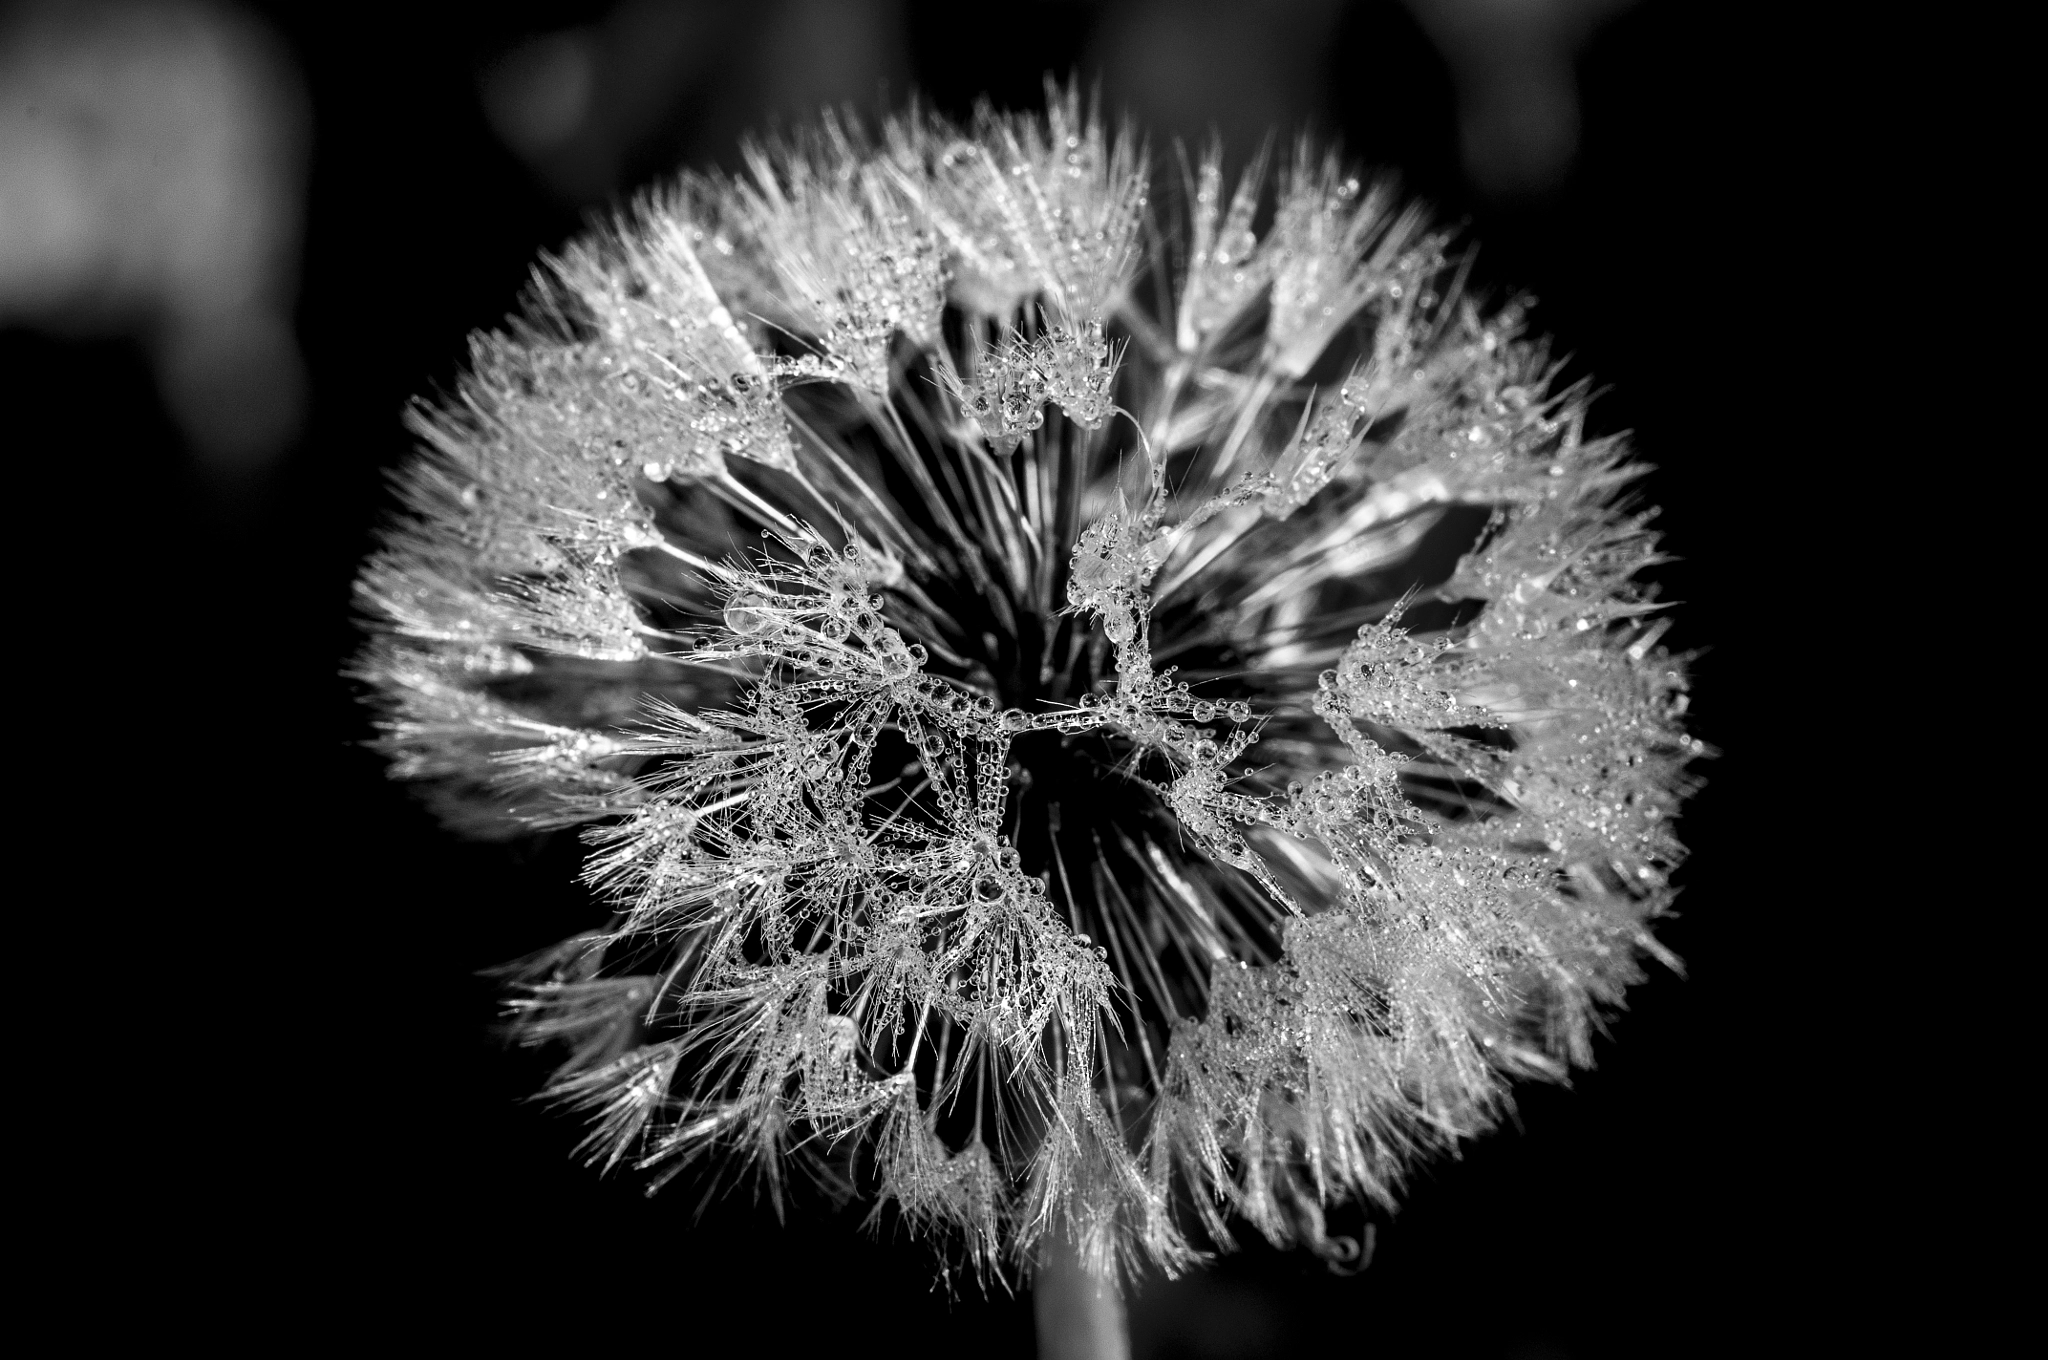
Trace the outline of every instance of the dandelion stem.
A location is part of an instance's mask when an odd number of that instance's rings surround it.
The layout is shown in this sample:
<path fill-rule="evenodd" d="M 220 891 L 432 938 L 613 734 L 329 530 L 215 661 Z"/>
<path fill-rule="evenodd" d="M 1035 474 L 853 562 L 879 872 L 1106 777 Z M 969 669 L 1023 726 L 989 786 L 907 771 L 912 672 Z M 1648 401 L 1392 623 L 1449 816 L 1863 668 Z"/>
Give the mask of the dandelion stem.
<path fill-rule="evenodd" d="M 1063 1227 L 1046 1232 L 1039 1247 L 1033 1302 L 1039 1360 L 1128 1360 L 1130 1353 L 1125 1306 L 1115 1283 L 1091 1270 L 1070 1234 Z"/>

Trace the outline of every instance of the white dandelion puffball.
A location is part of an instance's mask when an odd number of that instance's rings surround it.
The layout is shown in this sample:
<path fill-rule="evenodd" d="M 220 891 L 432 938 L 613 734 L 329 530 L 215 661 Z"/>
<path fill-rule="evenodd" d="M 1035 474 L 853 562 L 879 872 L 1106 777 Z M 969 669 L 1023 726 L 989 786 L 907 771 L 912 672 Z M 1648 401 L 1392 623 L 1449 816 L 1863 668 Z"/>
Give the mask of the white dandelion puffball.
<path fill-rule="evenodd" d="M 868 136 L 843 119 L 751 155 L 744 176 L 687 176 L 545 263 L 517 320 L 478 338 L 455 394 L 411 416 L 424 447 L 400 478 L 405 507 L 358 583 L 375 637 L 356 667 L 380 709 L 381 748 L 459 829 L 504 836 L 581 825 L 610 922 L 527 961 L 510 1006 L 525 1038 L 564 1046 L 551 1094 L 590 1113 L 589 1157 L 665 1180 L 693 1164 L 782 1187 L 797 1168 L 873 1203 L 979 1273 L 1025 1269 L 1054 1234 L 1099 1272 L 1188 1262 L 1235 1217 L 1275 1241 L 1356 1255 L 1324 1216 L 1337 1203 L 1391 1206 L 1406 1170 L 1493 1122 L 1513 1080 L 1585 1065 L 1601 1014 L 1639 977 L 1682 850 L 1672 828 L 1700 744 L 1682 732 L 1686 680 L 1641 570 L 1659 559 L 1623 445 L 1583 435 L 1585 394 L 1522 329 L 1522 307 L 1487 310 L 1426 218 L 1307 147 L 1227 185 L 1218 153 L 1178 161 L 1156 201 L 1143 154 L 1066 91 L 1041 116 L 980 115 L 969 129 L 913 113 Z"/>

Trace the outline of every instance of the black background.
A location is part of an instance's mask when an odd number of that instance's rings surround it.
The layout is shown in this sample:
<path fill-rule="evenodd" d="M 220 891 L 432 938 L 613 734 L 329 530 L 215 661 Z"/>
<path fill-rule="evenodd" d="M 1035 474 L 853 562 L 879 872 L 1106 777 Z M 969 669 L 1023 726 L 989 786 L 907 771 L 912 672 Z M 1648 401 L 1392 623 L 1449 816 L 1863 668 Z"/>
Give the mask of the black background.
<path fill-rule="evenodd" d="M 524 33 L 590 16 L 596 7 L 523 5 L 268 10 L 306 75 L 316 122 L 299 330 L 314 380 L 309 432 L 268 479 L 228 487 L 183 452 L 130 345 L 0 336 L 0 379 L 15 427 L 25 690 L 21 759 L 51 801 L 29 811 L 39 888 L 18 942 L 26 966 L 62 981 L 30 1025 L 29 1079 L 62 1079 L 36 1162 L 73 1205 L 52 1251 L 129 1272 L 111 1314 L 275 1341 L 502 1342 L 525 1348 L 561 1331 L 592 1347 L 1021 1356 L 1033 1352 L 1028 1301 L 937 1293 L 923 1246 L 863 1231 L 859 1213 L 800 1209 L 785 1224 L 741 1199 L 696 1216 L 686 1188 L 646 1201 L 628 1178 L 602 1182 L 569 1159 L 577 1124 L 524 1101 L 544 1069 L 492 1038 L 493 990 L 476 973 L 598 920 L 573 882 L 577 845 L 468 846 L 439 831 L 361 748 L 367 720 L 338 671 L 355 645 L 347 588 L 384 503 L 382 474 L 405 454 L 401 404 L 455 376 L 468 332 L 504 316 L 537 252 L 580 226 L 488 130 L 475 93 L 481 65 Z M 1785 589 L 1824 549 L 1808 489 L 1838 453 L 1810 435 L 1802 278 L 1831 246 L 1807 209 L 1842 128 L 1797 106 L 1781 21 L 1722 5 L 1650 2 L 1618 18 L 1581 57 L 1584 135 L 1575 175 L 1555 199 L 1503 209 L 1475 201 L 1458 174 L 1451 85 L 1441 59 L 1396 6 L 1355 3 L 1325 59 L 1339 75 L 1321 123 L 1362 160 L 1391 166 L 1484 244 L 1480 277 L 1538 295 L 1537 321 L 1610 389 L 1595 408 L 1601 428 L 1633 430 L 1676 562 L 1661 570 L 1682 647 L 1697 647 L 1696 732 L 1722 751 L 1682 827 L 1694 855 L 1667 939 L 1688 967 L 1638 990 L 1591 1073 L 1523 1095 L 1517 1123 L 1420 1177 L 1364 1275 L 1336 1279 L 1311 1260 L 1253 1248 L 1189 1282 L 1148 1285 L 1132 1305 L 1137 1355 L 1617 1356 L 1788 1349 L 1831 1330 L 1841 1132 L 1817 916 L 1833 909 L 1803 854 L 1824 802 L 1781 758 L 1790 703 L 1847 639 L 1792 631 L 1815 595 Z M 953 7 L 912 5 L 912 75 L 940 108 L 962 114 L 982 90 L 1019 105 L 1088 50 L 1089 6 L 1015 4 L 995 40 Z"/>

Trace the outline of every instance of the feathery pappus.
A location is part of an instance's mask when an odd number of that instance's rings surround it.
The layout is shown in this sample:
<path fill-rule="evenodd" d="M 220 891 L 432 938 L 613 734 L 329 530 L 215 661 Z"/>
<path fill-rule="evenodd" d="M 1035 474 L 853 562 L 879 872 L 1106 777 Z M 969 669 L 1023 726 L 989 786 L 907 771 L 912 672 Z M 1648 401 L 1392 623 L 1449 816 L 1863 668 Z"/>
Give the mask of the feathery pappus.
<path fill-rule="evenodd" d="M 1523 303 L 1489 309 L 1464 289 L 1464 261 L 1421 212 L 1307 146 L 1227 182 L 1219 152 L 1178 156 L 1157 201 L 1146 156 L 1067 90 L 1040 116 L 981 114 L 966 128 L 915 111 L 866 134 L 846 118 L 750 153 L 744 175 L 685 176 L 543 263 L 521 316 L 475 341 L 457 390 L 410 416 L 423 447 L 399 477 L 404 508 L 358 582 L 375 637 L 356 666 L 380 712 L 381 749 L 458 830 L 504 836 L 580 826 L 610 922 L 521 964 L 510 1010 L 525 1040 L 564 1046 L 550 1093 L 590 1114 L 589 1158 L 665 1181 L 691 1165 L 752 1170 L 778 1195 L 796 1168 L 868 1199 L 982 1274 L 1026 1268 L 1047 1233 L 1073 1241 L 1096 1273 L 1189 1262 L 1236 1217 L 1275 1241 L 1356 1256 L 1325 1216 L 1339 1202 L 1392 1206 L 1407 1168 L 1490 1125 L 1514 1081 L 1585 1065 L 1600 1017 L 1663 951 L 1650 934 L 1683 853 L 1673 823 L 1702 746 L 1683 731 L 1687 681 L 1643 569 L 1660 560 L 1625 445 L 1584 434 L 1586 394 L 1525 331 Z"/>

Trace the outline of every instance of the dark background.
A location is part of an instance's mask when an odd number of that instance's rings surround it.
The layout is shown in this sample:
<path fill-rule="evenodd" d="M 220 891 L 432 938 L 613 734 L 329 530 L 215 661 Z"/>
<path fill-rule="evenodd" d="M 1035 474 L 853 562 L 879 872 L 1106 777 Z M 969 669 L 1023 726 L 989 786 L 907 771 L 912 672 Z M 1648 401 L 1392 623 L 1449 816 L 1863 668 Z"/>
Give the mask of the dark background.
<path fill-rule="evenodd" d="M 774 109 L 744 75 L 748 23 L 727 16 L 703 30 L 709 64 L 582 180 L 519 156 L 494 129 L 479 93 L 530 36 L 605 19 L 606 5 L 268 7 L 311 96 L 312 136 L 298 331 L 312 385 L 304 434 L 270 466 L 227 477 L 187 451 L 133 342 L 0 332 L 0 396 L 11 414 L 25 608 L 15 618 L 30 691 L 21 757 L 54 791 L 28 852 L 46 883 L 19 943 L 31 966 L 77 980 L 35 1017 L 30 1080 L 64 1075 L 41 1162 L 76 1201 L 51 1249 L 147 1281 L 109 1307 L 122 1319 L 286 1341 L 527 1342 L 564 1332 L 595 1348 L 1019 1356 L 1033 1353 L 1028 1301 L 937 1293 L 924 1246 L 863 1231 L 859 1212 L 802 1207 L 784 1223 L 741 1199 L 696 1216 L 687 1186 L 650 1201 L 571 1162 L 577 1122 L 526 1102 L 545 1069 L 492 1037 L 493 992 L 476 973 L 599 920 L 572 880 L 579 847 L 463 845 L 438 829 L 359 746 L 368 724 L 340 670 L 356 643 L 347 590 L 407 443 L 397 419 L 407 397 L 453 381 L 468 332 L 503 318 L 538 252 L 576 232 L 590 207 L 685 158 L 734 164 L 734 135 Z M 1578 1357 L 1789 1350 L 1836 1329 L 1840 1131 L 1819 942 L 1833 903 L 1796 847 L 1823 814 L 1782 761 L 1786 685 L 1804 682 L 1784 580 L 1818 552 L 1808 488 L 1833 454 L 1809 438 L 1801 276 L 1829 243 L 1809 214 L 1814 174 L 1845 135 L 1834 118 L 1801 107 L 1780 11 L 1652 1 L 1614 15 L 1577 52 L 1582 133 L 1569 175 L 1538 192 L 1485 192 L 1461 162 L 1453 73 L 1406 8 L 1357 0 L 1317 35 L 1277 105 L 1402 178 L 1480 240 L 1482 284 L 1535 292 L 1538 324 L 1605 386 L 1598 425 L 1633 431 L 1675 562 L 1659 572 L 1696 660 L 1696 731 L 1721 751 L 1683 824 L 1693 855 L 1666 939 L 1688 967 L 1639 989 L 1594 1069 L 1565 1089 L 1526 1089 L 1515 1124 L 1422 1175 L 1356 1278 L 1256 1246 L 1191 1280 L 1143 1288 L 1131 1312 L 1138 1358 L 1303 1355 Z M 1103 5 L 1014 2 L 996 12 L 912 2 L 893 74 L 958 115 L 983 91 L 1015 107 L 1036 101 L 1041 72 L 1080 69 L 1120 100 Z M 1225 81 L 1213 119 L 1228 131 L 1255 123 Z M 1808 665 L 1846 642 L 1812 632 Z"/>

